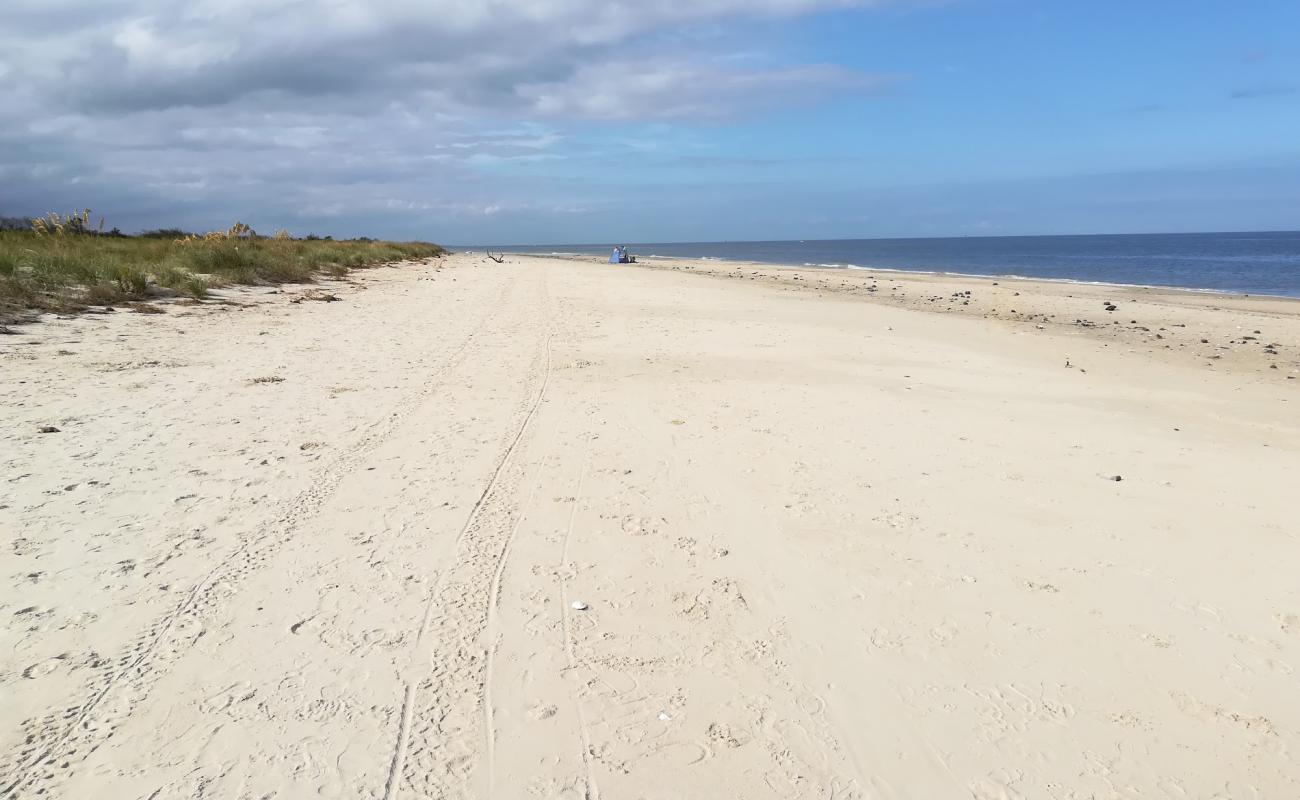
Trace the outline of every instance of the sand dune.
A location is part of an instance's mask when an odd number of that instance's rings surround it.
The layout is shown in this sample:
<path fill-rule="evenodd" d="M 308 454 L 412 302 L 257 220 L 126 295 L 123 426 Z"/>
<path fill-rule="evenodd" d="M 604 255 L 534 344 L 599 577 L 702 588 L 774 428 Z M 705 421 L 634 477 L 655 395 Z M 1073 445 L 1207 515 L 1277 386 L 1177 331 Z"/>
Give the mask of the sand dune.
<path fill-rule="evenodd" d="M 1293 493 L 1300 484 L 1300 303 L 1099 287 L 671 263 L 643 269 L 514 256 L 501 265 L 462 255 L 359 273 L 334 303 L 294 302 L 301 289 L 238 291 L 226 303 L 46 321 L 0 341 L 0 518 L 6 568 L 0 576 L 0 795 L 18 797 L 231 798 L 1278 798 L 1299 796 L 1300 530 Z"/>

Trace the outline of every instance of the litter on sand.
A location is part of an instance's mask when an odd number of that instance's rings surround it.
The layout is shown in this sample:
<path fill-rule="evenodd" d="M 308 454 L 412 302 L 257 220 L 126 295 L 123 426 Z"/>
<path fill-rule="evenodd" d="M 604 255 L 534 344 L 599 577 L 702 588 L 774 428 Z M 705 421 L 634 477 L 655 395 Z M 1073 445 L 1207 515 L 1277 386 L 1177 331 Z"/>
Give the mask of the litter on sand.
<path fill-rule="evenodd" d="M 574 601 L 571 605 L 572 609 L 579 611 L 583 611 L 588 610 L 589 606 L 585 602 L 579 601 Z"/>

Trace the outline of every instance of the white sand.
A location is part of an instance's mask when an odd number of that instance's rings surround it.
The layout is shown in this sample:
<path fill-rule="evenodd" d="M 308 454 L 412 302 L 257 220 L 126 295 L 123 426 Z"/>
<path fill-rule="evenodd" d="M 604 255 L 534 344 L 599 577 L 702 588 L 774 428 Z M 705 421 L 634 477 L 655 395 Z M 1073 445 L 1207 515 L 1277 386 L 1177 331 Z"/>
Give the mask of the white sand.
<path fill-rule="evenodd" d="M 1299 304 L 1105 288 L 876 275 L 857 274 L 778 271 L 672 264 L 653 270 L 515 257 L 502 266 L 459 255 L 442 263 L 375 270 L 333 290 L 343 301 L 290 303 L 300 290 L 232 292 L 236 305 L 170 306 L 166 315 L 117 314 L 48 321 L 0 340 L 0 520 L 4 569 L 0 574 L 0 796 L 89 798 L 914 798 L 1300 798 L 1300 515 Z"/>

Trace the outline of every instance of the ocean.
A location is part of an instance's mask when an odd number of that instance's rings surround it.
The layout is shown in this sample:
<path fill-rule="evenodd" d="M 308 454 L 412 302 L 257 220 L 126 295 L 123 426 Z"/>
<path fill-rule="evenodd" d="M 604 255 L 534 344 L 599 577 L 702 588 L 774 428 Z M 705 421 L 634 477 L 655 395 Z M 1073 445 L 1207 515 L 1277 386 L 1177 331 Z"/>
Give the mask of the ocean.
<path fill-rule="evenodd" d="M 736 260 L 804 267 L 885 269 L 1171 287 L 1249 294 L 1300 297 L 1300 232 L 1263 232 L 1259 233 L 1223 233 L 989 237 L 681 243 L 625 243 L 629 253 L 645 260 L 657 258 Z M 616 243 L 580 245 L 512 246 L 492 249 L 514 253 L 607 257 Z"/>

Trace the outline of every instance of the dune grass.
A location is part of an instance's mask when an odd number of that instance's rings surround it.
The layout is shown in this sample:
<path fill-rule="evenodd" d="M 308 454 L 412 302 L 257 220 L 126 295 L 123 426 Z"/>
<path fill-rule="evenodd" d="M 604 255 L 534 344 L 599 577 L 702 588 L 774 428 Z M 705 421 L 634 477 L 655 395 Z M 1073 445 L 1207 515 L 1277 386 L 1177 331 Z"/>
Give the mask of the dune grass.
<path fill-rule="evenodd" d="M 202 298 L 210 288 L 233 284 L 272 284 L 311 281 L 322 275 L 341 277 L 351 270 L 399 260 L 433 257 L 446 252 L 438 245 L 416 242 L 399 243 L 368 240 L 339 241 L 316 239 L 293 239 L 282 233 L 273 238 L 255 237 L 246 227 L 237 225 L 228 232 L 178 238 L 155 236 L 133 237 L 102 235 L 79 229 L 58 229 L 48 225 L 32 230 L 0 230 L 0 324 L 19 321 L 41 311 L 72 312 L 92 306 L 118 304 L 177 294 Z"/>

